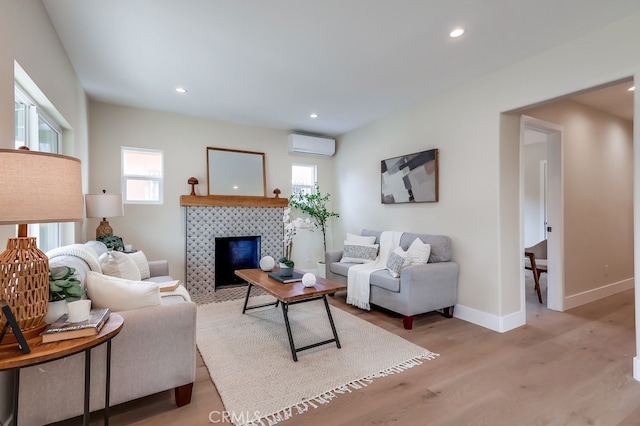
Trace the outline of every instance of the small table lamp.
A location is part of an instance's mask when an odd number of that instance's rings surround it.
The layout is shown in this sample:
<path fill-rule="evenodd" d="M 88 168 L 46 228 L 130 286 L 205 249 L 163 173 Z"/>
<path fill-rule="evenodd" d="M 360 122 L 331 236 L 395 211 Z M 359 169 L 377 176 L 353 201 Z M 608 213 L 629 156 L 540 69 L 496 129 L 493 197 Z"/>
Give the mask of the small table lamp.
<path fill-rule="evenodd" d="M 0 298 L 7 303 L 16 319 L 19 327 L 27 339 L 35 337 L 44 326 L 43 319 L 47 311 L 49 295 L 49 269 L 48 258 L 37 246 L 35 237 L 27 237 L 27 224 L 83 221 L 82 178 L 80 160 L 76 158 L 55 154 L 24 150 L 0 149 L 0 225 L 18 225 L 18 238 L 9 238 L 6 250 L 0 254 Z M 0 319 L 0 328 L 4 326 L 7 320 L 4 315 Z"/>
<path fill-rule="evenodd" d="M 96 230 L 96 239 L 97 239 L 103 236 L 113 236 L 113 230 L 106 219 L 110 217 L 117 217 L 124 216 L 122 198 L 122 194 L 107 194 L 105 189 L 102 194 L 85 194 L 86 214 L 87 218 L 103 218 Z"/>

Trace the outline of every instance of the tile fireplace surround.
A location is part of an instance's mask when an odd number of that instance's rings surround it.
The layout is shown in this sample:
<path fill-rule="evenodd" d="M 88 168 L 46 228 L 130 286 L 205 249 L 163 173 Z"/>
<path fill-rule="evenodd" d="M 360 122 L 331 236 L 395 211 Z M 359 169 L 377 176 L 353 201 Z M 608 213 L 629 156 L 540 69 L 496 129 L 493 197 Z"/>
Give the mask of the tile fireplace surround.
<path fill-rule="evenodd" d="M 200 206 L 186 205 L 186 286 L 191 294 L 203 294 L 215 292 L 215 237 L 251 236 L 261 236 L 261 257 L 269 255 L 276 259 L 281 258 L 282 250 L 283 228 L 282 216 L 284 207 L 278 206 Z"/>

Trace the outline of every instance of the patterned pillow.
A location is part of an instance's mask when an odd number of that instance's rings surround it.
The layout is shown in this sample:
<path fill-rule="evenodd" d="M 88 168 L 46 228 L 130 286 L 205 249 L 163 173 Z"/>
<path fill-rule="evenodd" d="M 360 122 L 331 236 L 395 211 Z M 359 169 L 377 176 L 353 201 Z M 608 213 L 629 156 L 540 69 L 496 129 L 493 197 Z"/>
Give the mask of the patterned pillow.
<path fill-rule="evenodd" d="M 396 278 L 400 277 L 400 275 L 402 268 L 408 265 L 409 261 L 407 258 L 407 254 L 401 247 L 397 247 L 391 254 L 387 262 L 386 267 L 392 277 Z"/>
<path fill-rule="evenodd" d="M 344 245 L 343 256 L 340 262 L 343 263 L 367 263 L 374 262 L 377 257 L 379 245 L 377 244 L 364 245 L 354 244 L 344 240 Z"/>

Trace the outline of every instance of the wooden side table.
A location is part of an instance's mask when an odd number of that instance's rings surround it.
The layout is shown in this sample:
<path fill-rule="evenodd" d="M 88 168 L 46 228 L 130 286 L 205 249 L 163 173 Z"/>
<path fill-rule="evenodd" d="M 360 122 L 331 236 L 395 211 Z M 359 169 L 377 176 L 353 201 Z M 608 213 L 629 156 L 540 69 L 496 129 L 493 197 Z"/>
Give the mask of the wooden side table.
<path fill-rule="evenodd" d="M 109 402 L 110 392 L 111 341 L 122 329 L 124 320 L 119 314 L 111 313 L 109 318 L 97 336 L 88 337 L 65 340 L 43 344 L 40 337 L 29 342 L 31 353 L 23 354 L 16 344 L 0 346 L 0 371 L 11 370 L 14 375 L 14 399 L 13 403 L 14 425 L 18 426 L 18 412 L 20 369 L 63 358 L 85 351 L 84 406 L 83 425 L 89 425 L 90 379 L 91 367 L 91 349 L 107 342 L 105 406 L 104 411 L 104 424 L 108 425 Z"/>

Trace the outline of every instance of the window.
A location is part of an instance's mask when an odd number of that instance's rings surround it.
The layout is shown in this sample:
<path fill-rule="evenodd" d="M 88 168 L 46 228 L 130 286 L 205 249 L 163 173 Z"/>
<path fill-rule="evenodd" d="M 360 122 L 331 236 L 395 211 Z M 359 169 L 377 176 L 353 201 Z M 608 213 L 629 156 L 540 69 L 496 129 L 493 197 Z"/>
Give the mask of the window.
<path fill-rule="evenodd" d="M 292 164 L 292 194 L 299 193 L 305 193 L 309 194 L 313 193 L 317 179 L 317 166 L 313 165 L 297 164 Z"/>
<path fill-rule="evenodd" d="M 15 149 L 26 145 L 30 150 L 56 153 L 60 153 L 60 138 L 62 131 L 56 122 L 45 114 L 43 110 L 21 87 L 15 84 Z M 62 245 L 62 227 L 60 223 L 49 223 L 45 224 L 28 224 L 28 236 L 35 236 L 39 249 L 45 252 Z"/>
<path fill-rule="evenodd" d="M 122 188 L 124 203 L 133 204 L 163 204 L 163 151 L 137 148 L 121 147 L 122 173 Z"/>

